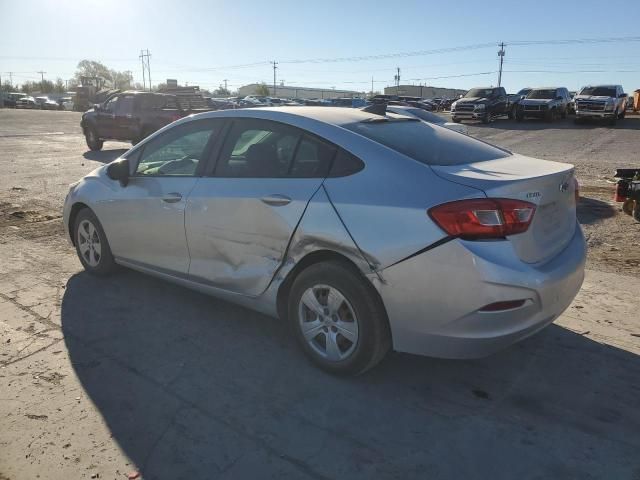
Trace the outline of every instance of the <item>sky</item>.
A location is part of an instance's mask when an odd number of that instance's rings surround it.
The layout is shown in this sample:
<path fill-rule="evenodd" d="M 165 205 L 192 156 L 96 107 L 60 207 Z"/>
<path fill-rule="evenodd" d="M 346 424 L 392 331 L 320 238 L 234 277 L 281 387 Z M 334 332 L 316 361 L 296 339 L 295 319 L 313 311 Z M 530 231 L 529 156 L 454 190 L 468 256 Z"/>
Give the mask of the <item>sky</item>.
<path fill-rule="evenodd" d="M 175 77 L 180 83 L 214 89 L 226 80 L 231 90 L 248 83 L 273 81 L 272 61 L 278 62 L 277 81 L 288 85 L 370 91 L 372 82 L 376 91 L 393 84 L 397 66 L 400 70 L 401 83 L 466 89 L 476 86 L 497 85 L 498 43 L 506 42 L 502 83 L 510 93 L 528 86 L 564 86 L 573 91 L 586 84 L 621 83 L 628 92 L 640 88 L 640 0 L 473 1 L 469 0 L 413 1 L 294 1 L 118 0 L 0 0 L 0 72 L 3 82 L 12 71 L 14 83 L 40 79 L 39 70 L 49 80 L 72 78 L 81 59 L 99 60 L 114 70 L 131 70 L 135 81 L 142 82 L 140 49 L 149 49 L 153 84 Z M 518 45 L 523 42 L 615 38 L 636 37 L 632 40 L 610 42 Z"/>

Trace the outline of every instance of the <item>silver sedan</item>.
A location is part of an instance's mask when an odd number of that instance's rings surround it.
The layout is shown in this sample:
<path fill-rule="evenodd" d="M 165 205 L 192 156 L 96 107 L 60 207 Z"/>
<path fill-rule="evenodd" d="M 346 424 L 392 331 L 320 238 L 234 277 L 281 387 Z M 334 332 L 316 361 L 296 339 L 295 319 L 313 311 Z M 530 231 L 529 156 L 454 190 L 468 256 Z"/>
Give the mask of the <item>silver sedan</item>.
<path fill-rule="evenodd" d="M 535 333 L 553 321 L 568 307 L 582 285 L 586 243 L 576 217 L 577 184 L 572 165 L 523 157 L 435 125 L 398 115 L 328 107 L 286 107 L 211 112 L 184 118 L 156 132 L 109 165 L 98 168 L 71 187 L 64 205 L 64 223 L 86 271 L 99 275 L 112 273 L 120 264 L 287 320 L 307 357 L 322 368 L 335 373 L 359 374 L 375 365 L 390 350 L 448 358 L 469 358 L 487 355 Z"/>

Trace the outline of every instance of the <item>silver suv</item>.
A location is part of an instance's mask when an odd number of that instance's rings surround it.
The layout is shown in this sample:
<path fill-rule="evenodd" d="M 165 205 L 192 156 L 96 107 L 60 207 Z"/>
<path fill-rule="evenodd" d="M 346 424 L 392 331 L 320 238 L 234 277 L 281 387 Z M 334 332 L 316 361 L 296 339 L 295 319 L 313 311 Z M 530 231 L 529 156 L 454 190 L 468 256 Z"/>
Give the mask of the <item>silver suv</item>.
<path fill-rule="evenodd" d="M 583 120 L 595 118 L 600 119 L 608 119 L 610 124 L 614 125 L 617 120 L 625 117 L 627 97 L 621 85 L 598 85 L 583 87 L 579 93 L 575 96 L 575 108 L 576 112 L 575 123 L 581 123 Z"/>

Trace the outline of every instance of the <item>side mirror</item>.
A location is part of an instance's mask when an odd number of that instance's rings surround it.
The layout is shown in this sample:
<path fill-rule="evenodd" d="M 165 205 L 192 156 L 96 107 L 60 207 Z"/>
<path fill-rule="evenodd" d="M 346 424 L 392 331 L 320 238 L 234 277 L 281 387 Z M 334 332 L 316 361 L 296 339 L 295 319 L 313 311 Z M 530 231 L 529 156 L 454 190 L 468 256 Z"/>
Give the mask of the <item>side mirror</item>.
<path fill-rule="evenodd" d="M 100 104 L 94 104 L 93 107 L 96 112 L 101 111 L 102 109 L 102 105 Z"/>
<path fill-rule="evenodd" d="M 129 170 L 129 161 L 125 158 L 112 163 L 108 165 L 106 173 L 110 179 L 119 181 L 122 187 L 124 187 L 128 185 L 130 175 Z"/>

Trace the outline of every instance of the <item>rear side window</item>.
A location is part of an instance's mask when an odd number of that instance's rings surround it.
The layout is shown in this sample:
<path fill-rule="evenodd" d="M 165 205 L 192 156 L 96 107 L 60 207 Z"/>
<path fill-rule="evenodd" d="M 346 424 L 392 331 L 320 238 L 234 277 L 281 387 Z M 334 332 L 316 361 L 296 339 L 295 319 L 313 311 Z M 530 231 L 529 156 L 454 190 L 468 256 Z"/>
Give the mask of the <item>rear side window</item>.
<path fill-rule="evenodd" d="M 506 151 L 464 135 L 420 121 L 382 121 L 378 122 L 360 122 L 344 126 L 350 130 L 427 165 L 458 165 L 507 157 L 511 154 Z"/>
<path fill-rule="evenodd" d="M 305 178 L 323 178 L 327 176 L 331 162 L 335 155 L 336 151 L 335 147 L 327 143 L 311 137 L 305 134 L 300 140 L 289 175 L 290 177 Z"/>
<path fill-rule="evenodd" d="M 336 155 L 329 174 L 329 177 L 342 177 L 354 174 L 364 169 L 364 162 L 357 157 L 341 149 L 339 149 Z"/>

